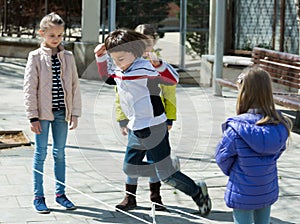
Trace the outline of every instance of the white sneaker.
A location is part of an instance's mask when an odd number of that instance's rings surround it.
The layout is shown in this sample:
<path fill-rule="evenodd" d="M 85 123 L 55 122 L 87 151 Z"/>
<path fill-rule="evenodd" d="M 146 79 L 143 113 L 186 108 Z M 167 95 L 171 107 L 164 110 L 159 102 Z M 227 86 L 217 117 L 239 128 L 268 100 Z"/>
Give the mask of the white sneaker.
<path fill-rule="evenodd" d="M 199 192 L 193 199 L 197 205 L 201 216 L 207 216 L 210 212 L 212 207 L 212 203 L 208 193 L 207 187 L 205 181 L 201 180 L 196 183 L 199 188 Z"/>

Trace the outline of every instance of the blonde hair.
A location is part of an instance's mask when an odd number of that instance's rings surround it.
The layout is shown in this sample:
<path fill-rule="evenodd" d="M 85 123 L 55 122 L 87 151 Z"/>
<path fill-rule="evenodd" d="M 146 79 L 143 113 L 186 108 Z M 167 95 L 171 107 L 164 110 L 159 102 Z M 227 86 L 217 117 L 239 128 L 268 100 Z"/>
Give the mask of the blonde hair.
<path fill-rule="evenodd" d="M 53 12 L 43 17 L 40 23 L 40 29 L 44 31 L 48 29 L 50 27 L 57 25 L 64 26 L 65 24 L 65 23 L 61 17 L 57 14 Z"/>
<path fill-rule="evenodd" d="M 150 36 L 155 42 L 158 38 L 158 35 L 155 29 L 152 25 L 148 24 L 141 24 L 139 25 L 135 28 L 136 33 L 137 32 L 139 32 L 147 36 Z"/>
<path fill-rule="evenodd" d="M 292 122 L 286 117 L 284 117 L 276 111 L 273 96 L 271 79 L 269 73 L 263 69 L 255 65 L 256 66 L 249 67 L 242 71 L 237 81 L 240 86 L 238 98 L 237 100 L 236 111 L 238 115 L 245 113 L 250 109 L 257 109 L 263 114 L 263 118 L 256 123 L 257 125 L 261 125 L 269 123 L 277 124 L 280 123 L 284 124 L 288 131 L 290 132 L 292 126 Z"/>
<path fill-rule="evenodd" d="M 158 38 L 158 34 L 157 34 L 155 29 L 152 25 L 148 24 L 140 24 L 133 30 L 140 33 L 141 33 L 145 35 L 150 39 L 146 40 L 146 45 L 150 47 L 153 47 L 156 43 Z"/>

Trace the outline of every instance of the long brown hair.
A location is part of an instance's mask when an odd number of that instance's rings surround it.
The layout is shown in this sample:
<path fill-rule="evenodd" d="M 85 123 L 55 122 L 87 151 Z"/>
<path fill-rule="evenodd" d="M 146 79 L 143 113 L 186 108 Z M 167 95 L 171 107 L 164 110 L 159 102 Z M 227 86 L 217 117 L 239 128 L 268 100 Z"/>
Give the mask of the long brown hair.
<path fill-rule="evenodd" d="M 256 123 L 257 125 L 261 125 L 269 123 L 277 124 L 279 123 L 283 123 L 290 133 L 291 125 L 291 121 L 287 118 L 284 117 L 276 111 L 273 96 L 271 79 L 269 73 L 260 67 L 255 65 L 247 68 L 243 70 L 238 80 L 239 89 L 239 93 L 236 106 L 236 111 L 238 115 L 245 113 L 250 109 L 257 109 L 263 114 L 263 118 Z"/>

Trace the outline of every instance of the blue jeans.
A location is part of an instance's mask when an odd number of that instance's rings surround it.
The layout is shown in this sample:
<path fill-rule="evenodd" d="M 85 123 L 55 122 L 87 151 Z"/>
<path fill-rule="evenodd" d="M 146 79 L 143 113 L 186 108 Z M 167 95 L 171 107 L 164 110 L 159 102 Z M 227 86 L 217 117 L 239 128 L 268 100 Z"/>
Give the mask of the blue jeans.
<path fill-rule="evenodd" d="M 47 154 L 48 137 L 50 126 L 52 130 L 53 144 L 53 150 L 52 150 L 54 161 L 54 172 L 56 180 L 57 180 L 63 183 L 65 182 L 65 148 L 68 131 L 68 124 L 65 120 L 65 113 L 64 109 L 59 111 L 54 111 L 54 121 L 40 120 L 42 130 L 40 134 L 35 134 L 35 147 L 33 167 L 33 175 L 34 193 L 35 197 L 39 197 L 44 196 L 43 183 L 43 175 L 35 171 L 36 170 L 44 174 L 44 162 L 46 158 Z M 63 184 L 56 182 L 56 187 L 55 194 L 65 194 L 65 187 Z"/>
<path fill-rule="evenodd" d="M 152 127 L 145 133 L 139 134 L 138 136 L 132 131 L 129 132 L 127 149 L 125 154 L 123 170 L 129 177 L 134 178 L 141 176 L 157 177 L 164 182 L 172 186 L 188 195 L 192 197 L 197 195 L 199 191 L 199 188 L 192 179 L 187 176 L 173 167 L 171 158 L 170 157 L 170 152 L 171 150 L 169 142 L 169 136 L 166 123 L 163 123 Z M 153 161 L 150 162 L 142 161 L 146 154 L 150 155 Z"/>
<path fill-rule="evenodd" d="M 251 223 L 258 224 L 269 224 L 270 222 L 270 218 L 271 206 L 268 206 L 263 208 L 255 210 L 245 210 L 233 209 L 233 213 L 234 223 L 237 224 L 253 224 Z"/>
<path fill-rule="evenodd" d="M 127 184 L 133 185 L 137 185 L 138 183 L 138 177 L 133 177 L 127 176 L 126 183 Z M 154 176 L 150 176 L 149 179 L 149 183 L 156 183 L 160 181 L 160 180 L 156 174 L 156 172 Z M 147 162 L 150 164 L 151 163 L 153 163 L 153 160 L 150 154 L 148 153 L 146 153 Z"/>

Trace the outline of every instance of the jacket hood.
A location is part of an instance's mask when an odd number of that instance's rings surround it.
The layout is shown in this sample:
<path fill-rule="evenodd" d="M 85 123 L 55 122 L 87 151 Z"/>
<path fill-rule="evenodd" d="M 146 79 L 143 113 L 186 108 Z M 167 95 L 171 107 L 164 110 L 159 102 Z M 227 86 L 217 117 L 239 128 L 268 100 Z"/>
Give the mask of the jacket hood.
<path fill-rule="evenodd" d="M 262 114 L 254 114 L 246 113 L 241 115 L 239 115 L 228 119 L 225 124 L 225 128 L 231 127 L 255 152 L 262 154 L 272 154 L 277 153 L 284 149 L 285 149 L 285 144 L 288 137 L 288 132 L 286 128 L 283 124 L 276 124 L 256 125 L 255 123 L 262 118 Z"/>

